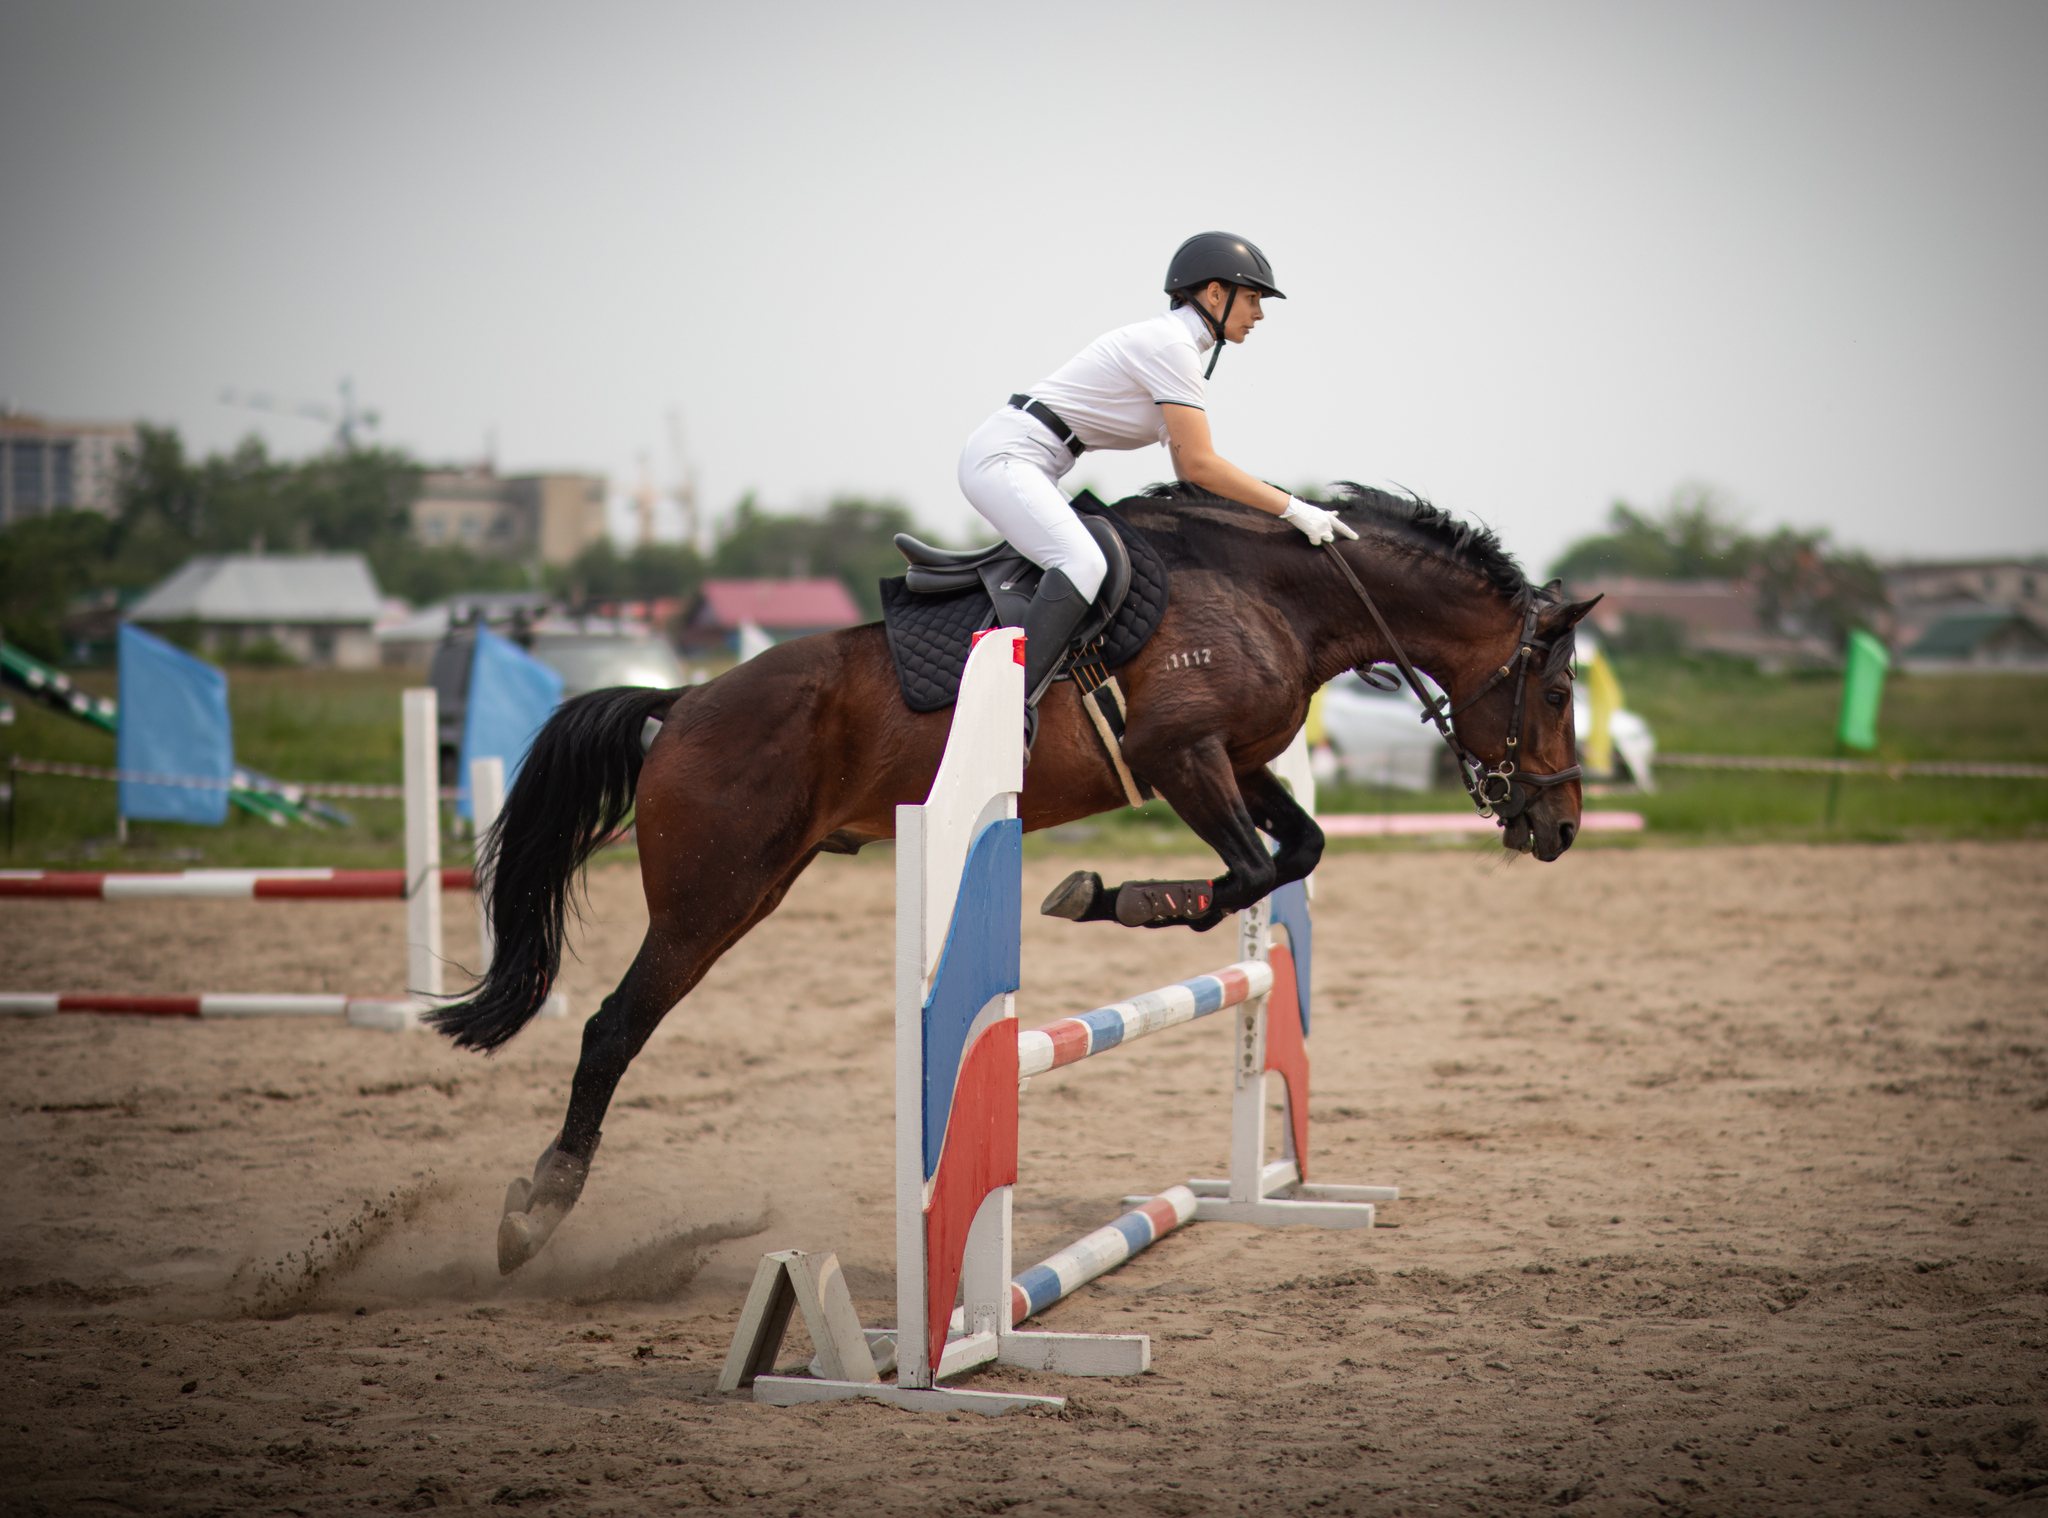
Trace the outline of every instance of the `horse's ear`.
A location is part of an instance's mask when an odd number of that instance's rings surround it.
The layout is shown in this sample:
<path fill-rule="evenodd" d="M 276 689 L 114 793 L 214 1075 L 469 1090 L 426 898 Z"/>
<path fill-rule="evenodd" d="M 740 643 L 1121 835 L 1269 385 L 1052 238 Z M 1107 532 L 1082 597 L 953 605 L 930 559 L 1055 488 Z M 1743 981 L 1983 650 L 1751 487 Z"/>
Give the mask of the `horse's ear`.
<path fill-rule="evenodd" d="M 1588 600 L 1566 604 L 1551 610 L 1543 619 L 1548 629 L 1555 632 L 1575 626 L 1589 614 L 1604 596 L 1596 596 Z"/>

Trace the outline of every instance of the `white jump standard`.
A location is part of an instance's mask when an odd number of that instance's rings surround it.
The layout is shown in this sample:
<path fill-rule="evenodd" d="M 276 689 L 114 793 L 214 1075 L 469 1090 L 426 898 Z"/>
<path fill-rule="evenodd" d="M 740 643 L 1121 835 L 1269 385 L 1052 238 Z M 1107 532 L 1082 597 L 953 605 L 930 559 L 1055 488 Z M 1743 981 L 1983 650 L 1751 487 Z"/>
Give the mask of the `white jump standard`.
<path fill-rule="evenodd" d="M 925 805 L 897 808 L 897 1329 L 850 1332 L 845 1284 L 830 1256 L 779 1255 L 764 1260 L 719 1385 L 729 1391 L 752 1383 L 755 1400 L 777 1405 L 866 1396 L 917 1409 L 1004 1412 L 1027 1406 L 1063 1406 L 1064 1398 L 950 1388 L 942 1381 L 988 1362 L 1073 1375 L 1128 1376 L 1150 1368 L 1150 1336 L 1035 1332 L 1016 1326 L 1187 1221 L 1197 1219 L 1370 1228 L 1376 1202 L 1396 1200 L 1396 1188 L 1307 1186 L 1307 988 L 1310 950 L 1307 895 L 1298 882 L 1242 917 L 1240 963 L 1033 1030 L 1018 1031 L 1013 1003 L 1021 972 L 1022 848 L 1021 638 L 1013 628 L 983 634 L 965 664 L 948 744 Z M 1012 1190 L 1017 1176 L 1018 1094 L 1030 1077 L 1107 1052 L 1123 1043 L 1228 1009 L 1236 1021 L 1232 1177 L 1169 1188 L 1038 1265 L 1012 1278 Z M 766 1375 L 793 1307 L 803 1305 L 825 1375 Z M 1266 1075 L 1283 1077 L 1287 1115 L 1283 1156 L 1269 1164 L 1265 1155 Z M 878 1379 L 894 1361 L 895 1382 Z"/>

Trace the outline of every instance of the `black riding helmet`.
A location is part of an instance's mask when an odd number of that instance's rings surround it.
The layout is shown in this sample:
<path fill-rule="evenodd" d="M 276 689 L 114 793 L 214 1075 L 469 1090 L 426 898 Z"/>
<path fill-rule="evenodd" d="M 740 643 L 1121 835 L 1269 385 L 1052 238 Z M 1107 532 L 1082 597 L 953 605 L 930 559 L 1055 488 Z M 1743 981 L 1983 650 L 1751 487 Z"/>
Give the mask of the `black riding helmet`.
<path fill-rule="evenodd" d="M 1272 266 L 1258 247 L 1245 238 L 1222 232 L 1206 232 L 1187 239 L 1178 249 L 1171 260 L 1164 287 L 1167 294 L 1178 297 L 1216 280 L 1231 287 L 1221 321 L 1191 299 L 1187 302 L 1212 330 L 1214 345 L 1205 378 L 1212 376 L 1224 344 L 1224 328 L 1240 288 L 1251 288 L 1273 298 L 1286 298 L 1272 282 Z"/>

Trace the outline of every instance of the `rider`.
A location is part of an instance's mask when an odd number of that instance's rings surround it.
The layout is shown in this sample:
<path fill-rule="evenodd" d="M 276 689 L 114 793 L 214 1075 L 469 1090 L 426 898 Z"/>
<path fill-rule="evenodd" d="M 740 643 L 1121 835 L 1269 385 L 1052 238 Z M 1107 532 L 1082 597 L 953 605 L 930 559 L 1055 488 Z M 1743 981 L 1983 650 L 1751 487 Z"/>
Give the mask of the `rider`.
<path fill-rule="evenodd" d="M 1035 734 L 1037 705 L 1073 633 L 1085 616 L 1108 570 L 1103 555 L 1056 484 L 1086 449 L 1132 450 L 1158 442 L 1167 444 L 1179 480 L 1285 519 L 1316 544 L 1355 534 L 1331 512 L 1297 499 L 1245 473 L 1213 450 L 1203 388 L 1225 341 L 1241 344 L 1262 317 L 1262 299 L 1282 297 L 1263 252 L 1246 239 L 1218 231 L 1192 236 L 1173 254 L 1164 287 L 1172 302 L 1167 312 L 1101 336 L 1027 394 L 1014 396 L 970 437 L 959 460 L 958 479 L 971 505 L 1021 554 L 1045 571 L 1025 616 L 1027 729 Z M 1206 371 L 1199 356 L 1212 348 Z"/>

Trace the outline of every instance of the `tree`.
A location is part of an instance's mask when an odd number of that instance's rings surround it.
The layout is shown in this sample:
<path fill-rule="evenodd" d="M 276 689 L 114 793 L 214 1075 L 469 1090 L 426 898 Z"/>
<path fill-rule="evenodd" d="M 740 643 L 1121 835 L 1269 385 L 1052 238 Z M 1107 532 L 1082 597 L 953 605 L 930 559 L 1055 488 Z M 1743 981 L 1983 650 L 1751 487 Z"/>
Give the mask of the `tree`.
<path fill-rule="evenodd" d="M 692 546 L 660 542 L 638 545 L 629 553 L 622 555 L 609 537 L 603 537 L 585 549 L 570 565 L 550 571 L 550 583 L 565 600 L 578 608 L 596 603 L 691 598 L 704 577 L 704 563 Z"/>
<path fill-rule="evenodd" d="M 1841 648 L 1851 631 L 1881 622 L 1889 603 L 1881 570 L 1861 551 L 1834 549 L 1826 529 L 1802 530 L 1781 526 L 1762 539 L 1743 531 L 1710 489 L 1693 485 L 1679 490 L 1663 512 L 1654 516 L 1617 501 L 1610 510 L 1608 532 L 1578 540 L 1551 566 L 1551 573 L 1572 582 L 1609 574 L 1658 579 L 1748 580 L 1759 590 L 1759 621 L 1771 631 L 1790 636 L 1816 635 Z M 1639 642 L 1654 641 L 1647 626 Z M 1664 642 L 1678 635 L 1666 628 Z"/>
<path fill-rule="evenodd" d="M 90 511 L 63 510 L 15 523 L 0 535 L 0 636 L 48 662 L 61 662 L 65 652 L 59 623 L 71 600 L 92 587 L 105 558 L 114 525 L 104 516 Z"/>
<path fill-rule="evenodd" d="M 712 558 L 711 573 L 721 577 L 799 578 L 819 575 L 839 578 L 868 617 L 880 617 L 879 579 L 901 574 L 905 563 L 893 544 L 894 534 L 915 530 L 909 511 L 898 503 L 851 497 L 835 498 L 821 516 L 777 515 L 762 511 L 751 494 L 743 498 Z"/>
<path fill-rule="evenodd" d="M 1704 486 L 1688 486 L 1677 491 L 1663 513 L 1653 516 L 1619 500 L 1611 506 L 1607 533 L 1576 540 L 1551 567 L 1551 574 L 1572 581 L 1612 575 L 1662 579 L 1736 578 L 1746 570 L 1749 541 L 1715 494 Z"/>
<path fill-rule="evenodd" d="M 1748 576 L 1759 588 L 1759 619 L 1767 628 L 1795 636 L 1807 634 L 1826 637 L 1837 650 L 1845 646 L 1851 631 L 1874 628 L 1891 606 L 1882 571 L 1864 552 L 1831 550 L 1826 530 L 1800 531 L 1782 526 L 1767 538 L 1751 543 Z"/>

